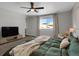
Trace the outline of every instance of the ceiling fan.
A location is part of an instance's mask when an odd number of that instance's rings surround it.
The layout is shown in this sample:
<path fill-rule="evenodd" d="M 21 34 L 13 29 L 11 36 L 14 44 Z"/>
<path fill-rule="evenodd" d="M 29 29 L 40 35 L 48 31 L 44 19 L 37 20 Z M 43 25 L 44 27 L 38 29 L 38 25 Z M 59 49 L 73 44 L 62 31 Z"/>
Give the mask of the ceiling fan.
<path fill-rule="evenodd" d="M 36 10 L 40 9 L 44 9 L 44 7 L 35 7 L 33 2 L 30 2 L 31 7 L 22 7 L 20 8 L 29 9 L 27 12 L 33 11 L 37 13 L 39 12 Z"/>

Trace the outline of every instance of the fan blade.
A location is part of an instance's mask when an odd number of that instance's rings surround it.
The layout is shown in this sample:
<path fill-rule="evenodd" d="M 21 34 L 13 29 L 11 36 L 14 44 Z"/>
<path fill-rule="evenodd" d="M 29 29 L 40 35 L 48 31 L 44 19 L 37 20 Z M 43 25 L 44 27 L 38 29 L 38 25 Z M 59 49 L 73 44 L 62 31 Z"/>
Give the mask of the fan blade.
<path fill-rule="evenodd" d="M 34 8 L 34 3 L 33 2 L 29 3 L 31 4 L 31 8 Z"/>
<path fill-rule="evenodd" d="M 44 7 L 36 7 L 38 8 L 33 8 L 36 9 L 44 9 Z"/>
<path fill-rule="evenodd" d="M 31 10 L 31 9 L 27 11 L 28 12 L 32 11 Z"/>
<path fill-rule="evenodd" d="M 26 9 L 30 9 L 32 8 L 26 7 L 20 7 Z"/>
<path fill-rule="evenodd" d="M 35 9 L 33 10 L 37 13 L 39 12 Z"/>

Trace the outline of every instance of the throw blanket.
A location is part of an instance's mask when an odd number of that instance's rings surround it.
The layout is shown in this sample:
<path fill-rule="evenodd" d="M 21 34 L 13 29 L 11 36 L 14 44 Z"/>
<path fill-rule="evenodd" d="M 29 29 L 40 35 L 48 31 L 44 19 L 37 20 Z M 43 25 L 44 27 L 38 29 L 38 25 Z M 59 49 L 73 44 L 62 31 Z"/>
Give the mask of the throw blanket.
<path fill-rule="evenodd" d="M 17 46 L 10 51 L 10 55 L 19 56 L 29 56 L 32 52 L 40 47 L 41 46 L 37 43 L 34 44 L 22 45 Z"/>
<path fill-rule="evenodd" d="M 9 52 L 11 54 L 9 55 L 20 56 L 28 56 L 33 52 L 39 48 L 41 43 L 42 43 L 49 40 L 50 37 L 48 36 L 38 36 L 38 37 L 31 41 L 30 42 L 19 45 L 14 48 Z"/>

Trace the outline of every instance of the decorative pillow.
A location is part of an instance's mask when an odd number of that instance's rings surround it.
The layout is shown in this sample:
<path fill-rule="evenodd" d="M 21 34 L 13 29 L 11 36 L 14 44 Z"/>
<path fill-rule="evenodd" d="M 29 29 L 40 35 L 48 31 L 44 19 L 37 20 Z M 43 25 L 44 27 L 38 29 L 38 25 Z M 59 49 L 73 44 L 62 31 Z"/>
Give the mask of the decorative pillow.
<path fill-rule="evenodd" d="M 60 34 L 58 34 L 58 38 L 63 39 L 64 37 Z"/>
<path fill-rule="evenodd" d="M 63 38 L 67 38 L 69 36 L 69 32 L 64 32 L 66 33 L 58 34 L 58 38 L 63 39 Z"/>
<path fill-rule="evenodd" d="M 66 38 L 69 36 L 69 32 L 65 32 L 63 35 L 65 39 Z"/>
<path fill-rule="evenodd" d="M 50 47 L 46 53 L 45 52 L 45 56 L 60 56 L 60 53 L 61 49 L 53 47 Z"/>
<path fill-rule="evenodd" d="M 60 48 L 64 48 L 68 47 L 69 43 L 68 38 L 64 38 L 60 44 Z"/>

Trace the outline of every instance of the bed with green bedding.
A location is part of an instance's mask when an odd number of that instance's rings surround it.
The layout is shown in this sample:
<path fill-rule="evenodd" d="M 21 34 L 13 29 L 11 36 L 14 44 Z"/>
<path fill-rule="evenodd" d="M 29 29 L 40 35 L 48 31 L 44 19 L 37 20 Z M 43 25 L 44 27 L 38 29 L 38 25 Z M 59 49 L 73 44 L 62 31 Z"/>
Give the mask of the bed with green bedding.
<path fill-rule="evenodd" d="M 62 40 L 56 39 L 51 39 L 46 42 L 42 45 L 40 45 L 42 46 L 30 55 L 33 56 L 79 56 L 79 39 L 76 38 L 72 36 L 71 36 L 67 39 L 69 39 L 70 44 L 67 48 L 61 49 L 59 48 L 61 41 Z"/>
<path fill-rule="evenodd" d="M 61 41 L 57 39 L 50 39 L 42 45 L 41 44 L 40 48 L 35 51 L 30 55 L 32 56 L 60 56 L 61 54 L 61 49 L 59 48 Z"/>
<path fill-rule="evenodd" d="M 58 39 L 54 39 L 50 38 L 48 41 L 43 43 L 40 47 L 40 48 L 33 52 L 30 56 L 60 56 L 61 54 L 61 49 L 59 47 L 61 42 L 62 41 Z M 3 55 L 5 56 L 10 56 L 9 52 L 12 48 Z"/>
<path fill-rule="evenodd" d="M 79 56 L 79 41 L 75 38 L 71 36 L 70 35 L 69 40 L 70 44 L 67 48 L 63 49 L 58 48 L 60 47 L 61 40 L 59 39 L 50 39 L 46 42 L 41 45 L 40 48 L 33 52 L 30 56 Z M 9 52 L 12 48 L 4 54 L 6 56 L 9 55 Z M 75 47 L 75 48 L 74 49 L 74 47 Z M 8 55 L 6 55 L 6 54 L 7 54 Z"/>

